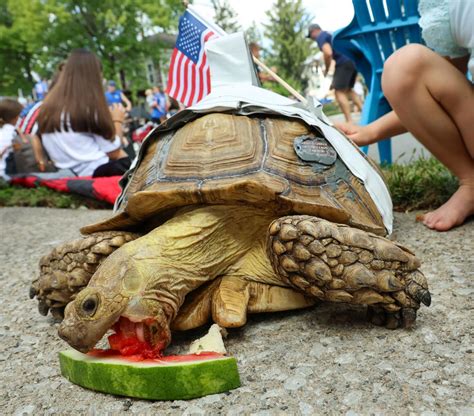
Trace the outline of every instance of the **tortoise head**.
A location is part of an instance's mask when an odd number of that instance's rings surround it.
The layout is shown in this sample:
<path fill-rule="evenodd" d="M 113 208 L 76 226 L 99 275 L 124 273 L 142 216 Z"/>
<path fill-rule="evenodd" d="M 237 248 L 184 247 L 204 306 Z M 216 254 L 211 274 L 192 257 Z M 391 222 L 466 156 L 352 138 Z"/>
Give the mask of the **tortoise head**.
<path fill-rule="evenodd" d="M 100 287 L 88 287 L 81 291 L 74 301 L 68 304 L 65 310 L 65 318 L 61 324 L 58 331 L 60 337 L 70 344 L 74 348 L 82 352 L 87 352 L 93 347 L 114 324 L 119 318 L 126 305 L 127 300 L 119 295 L 111 299 L 109 293 Z"/>
<path fill-rule="evenodd" d="M 93 276 L 88 286 L 78 294 L 74 300 L 68 304 L 65 310 L 65 318 L 59 328 L 59 336 L 67 342 L 74 348 L 82 352 L 90 351 L 109 329 L 114 329 L 118 334 L 121 330 L 120 326 L 125 319 L 128 323 L 127 328 L 127 336 L 135 336 L 147 345 L 160 350 L 164 349 L 170 341 L 169 321 L 159 301 L 152 296 L 148 296 L 146 289 L 147 280 L 133 258 L 127 254 L 127 250 L 123 247 L 112 254 L 104 261 Z"/>

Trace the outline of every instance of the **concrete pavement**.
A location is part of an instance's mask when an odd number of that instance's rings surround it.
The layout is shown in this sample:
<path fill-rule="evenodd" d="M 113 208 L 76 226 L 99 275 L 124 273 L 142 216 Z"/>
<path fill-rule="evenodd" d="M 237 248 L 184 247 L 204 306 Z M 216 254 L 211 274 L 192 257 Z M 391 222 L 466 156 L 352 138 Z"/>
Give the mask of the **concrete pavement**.
<path fill-rule="evenodd" d="M 129 414 L 152 415 L 297 415 L 334 414 L 351 416 L 369 414 L 402 415 L 474 414 L 473 340 L 474 320 L 472 297 L 474 293 L 474 247 L 472 243 L 474 221 L 447 233 L 436 233 L 415 222 L 415 214 L 395 214 L 395 237 L 402 243 L 413 249 L 423 261 L 422 269 L 428 279 L 433 300 L 431 308 L 420 308 L 416 327 L 412 330 L 389 330 L 372 326 L 366 322 L 363 309 L 339 305 L 321 305 L 304 311 L 252 316 L 244 328 L 231 331 L 226 343 L 229 352 L 238 359 L 242 387 L 227 393 L 189 401 L 155 402 L 118 397 L 92 392 L 72 384 L 60 375 L 57 352 L 68 347 L 57 335 L 57 326 L 51 318 L 38 315 L 36 301 L 28 299 L 28 285 L 37 272 L 39 258 L 60 243 L 77 237 L 80 226 L 110 215 L 109 211 L 65 210 L 34 208 L 1 208 L 0 225 L 2 240 L 0 255 L 0 375 L 0 401 L 3 415 L 113 415 Z M 198 330 L 188 334 L 177 334 L 174 338 L 174 351 L 182 351 L 205 330 Z"/>

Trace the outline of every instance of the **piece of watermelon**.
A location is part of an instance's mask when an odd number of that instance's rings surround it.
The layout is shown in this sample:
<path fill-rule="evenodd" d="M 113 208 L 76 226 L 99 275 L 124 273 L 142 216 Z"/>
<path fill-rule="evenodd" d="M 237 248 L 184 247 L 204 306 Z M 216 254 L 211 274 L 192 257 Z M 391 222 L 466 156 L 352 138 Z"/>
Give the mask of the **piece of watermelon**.
<path fill-rule="evenodd" d="M 96 350 L 86 354 L 81 353 L 75 350 L 67 350 L 59 353 L 61 372 L 68 380 L 83 387 L 112 394 L 146 399 L 161 400 L 171 400 L 190 399 L 223 392 L 239 387 L 240 381 L 235 358 L 212 352 L 207 353 L 172 356 L 150 359 L 145 359 L 141 356 L 129 356 L 125 357 L 110 350 Z"/>

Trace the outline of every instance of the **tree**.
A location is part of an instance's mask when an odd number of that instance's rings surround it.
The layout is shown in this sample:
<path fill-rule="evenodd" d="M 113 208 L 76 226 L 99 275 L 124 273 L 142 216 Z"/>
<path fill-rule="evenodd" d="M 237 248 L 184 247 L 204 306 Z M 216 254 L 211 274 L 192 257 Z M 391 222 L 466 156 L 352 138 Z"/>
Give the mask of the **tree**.
<path fill-rule="evenodd" d="M 278 70 L 278 74 L 289 83 L 297 90 L 302 88 L 302 81 L 301 76 L 304 61 L 312 54 L 312 44 L 306 39 L 307 29 L 312 18 L 305 11 L 302 5 L 302 0 L 277 0 L 270 11 L 266 12 L 270 22 L 265 25 L 265 35 L 271 42 L 271 47 L 268 52 L 268 60 L 269 64 L 274 65 Z"/>
<path fill-rule="evenodd" d="M 0 7 L 0 68 L 1 94 L 16 94 L 16 88 L 28 85 L 27 92 L 32 88 L 31 72 L 35 71 L 41 74 L 51 75 L 57 62 L 66 58 L 72 49 L 80 47 L 88 48 L 98 55 L 102 63 L 104 76 L 121 82 L 123 87 L 127 87 L 135 90 L 144 87 L 146 83 L 144 61 L 147 56 L 159 56 L 163 47 L 158 43 L 145 42 L 148 36 L 177 27 L 178 16 L 184 8 L 179 0 L 7 0 Z M 11 65 L 13 59 L 16 65 Z"/>
<path fill-rule="evenodd" d="M 230 33 L 234 33 L 240 31 L 241 27 L 237 21 L 237 17 L 236 13 L 233 8 L 229 5 L 228 0 L 211 0 L 214 9 L 215 15 L 214 20 L 225 32 Z"/>
<path fill-rule="evenodd" d="M 122 86 L 134 89 L 142 88 L 145 84 L 145 69 L 143 63 L 146 56 L 159 56 L 161 47 L 159 43 L 145 42 L 147 36 L 176 26 L 179 12 L 184 8 L 179 0 L 100 0 L 53 0 L 59 3 L 65 12 L 63 15 L 64 19 L 58 26 L 57 39 L 71 39 L 66 48 L 84 46 L 94 51 L 102 61 L 104 77 L 115 79 L 121 82 Z M 78 35 L 73 37 L 66 35 L 72 31 Z"/>
<path fill-rule="evenodd" d="M 248 44 L 249 43 L 255 43 L 261 45 L 262 36 L 254 20 L 251 25 L 245 30 L 245 36 Z"/>
<path fill-rule="evenodd" d="M 39 0 L 9 0 L 0 4 L 0 83 L 1 87 L 0 95 L 16 95 L 19 89 L 30 92 L 34 81 L 32 75 L 33 71 L 41 73 L 41 65 L 38 65 L 37 54 L 42 49 L 41 35 L 48 30 L 49 18 L 47 9 L 43 7 Z"/>

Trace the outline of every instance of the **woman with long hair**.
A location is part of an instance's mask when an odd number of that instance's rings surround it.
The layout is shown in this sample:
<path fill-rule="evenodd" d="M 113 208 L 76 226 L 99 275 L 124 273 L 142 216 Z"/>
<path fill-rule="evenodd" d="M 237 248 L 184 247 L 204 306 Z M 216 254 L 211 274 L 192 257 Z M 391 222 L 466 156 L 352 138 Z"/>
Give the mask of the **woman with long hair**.
<path fill-rule="evenodd" d="M 114 106 L 109 110 L 104 95 L 102 85 L 102 74 L 100 61 L 92 52 L 82 49 L 77 49 L 72 52 L 65 64 L 54 87 L 45 98 L 38 116 L 39 129 L 45 149 L 56 166 L 61 169 L 69 169 L 79 176 L 106 176 L 121 175 L 130 167 L 130 161 L 125 152 L 120 148 L 123 120 L 125 116 L 125 111 L 122 106 Z"/>

